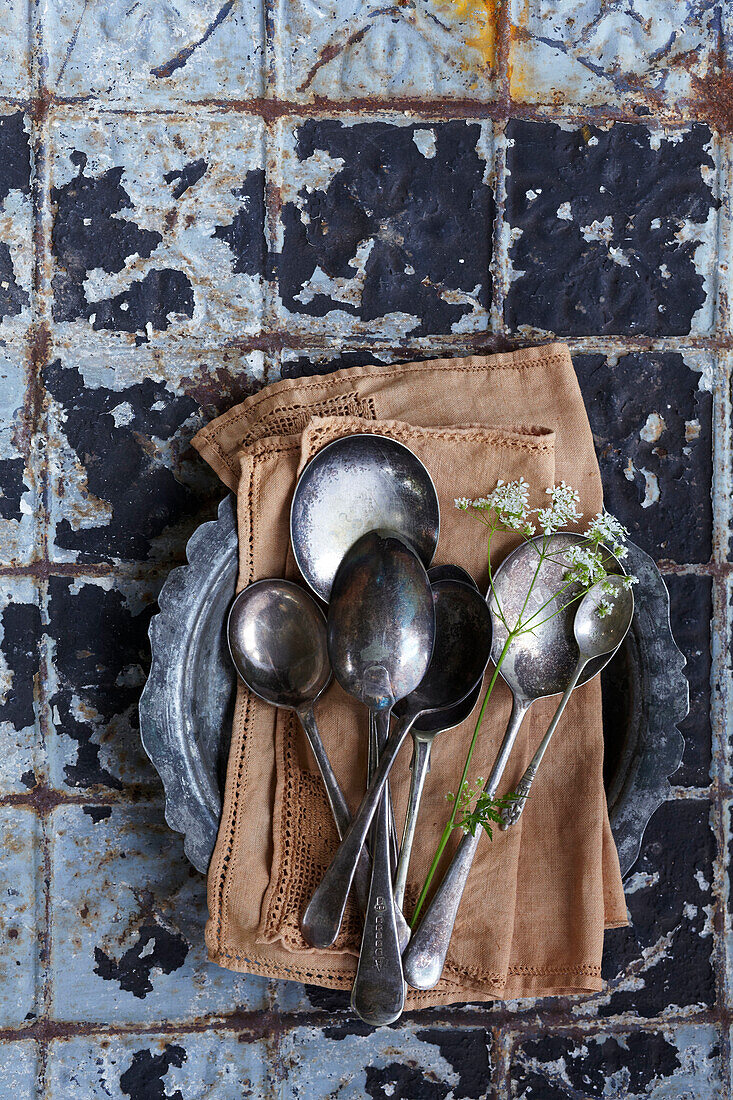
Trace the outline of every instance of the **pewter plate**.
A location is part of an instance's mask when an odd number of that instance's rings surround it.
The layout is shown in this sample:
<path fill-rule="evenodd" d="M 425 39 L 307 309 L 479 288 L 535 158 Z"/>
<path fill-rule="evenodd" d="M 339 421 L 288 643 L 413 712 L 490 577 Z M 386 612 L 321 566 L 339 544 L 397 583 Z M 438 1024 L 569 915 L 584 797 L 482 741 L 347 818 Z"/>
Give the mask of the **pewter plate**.
<path fill-rule="evenodd" d="M 235 591 L 237 567 L 237 540 L 233 496 L 222 501 L 217 520 L 201 525 L 187 545 L 188 564 L 171 572 L 159 596 L 160 611 L 149 626 L 153 664 L 139 704 L 142 743 L 164 782 L 167 821 L 171 828 L 183 834 L 186 854 L 196 868 L 205 873 L 212 855 L 218 827 L 235 692 L 235 675 L 227 651 L 225 633 L 226 614 Z M 688 684 L 684 673 L 685 661 L 673 639 L 669 622 L 669 600 L 664 582 L 652 559 L 632 543 L 623 565 L 639 577 L 634 620 L 623 646 L 603 673 L 605 761 L 604 772 L 610 819 L 624 875 L 636 861 L 647 823 L 658 806 L 669 796 L 669 777 L 680 764 L 685 741 L 677 727 L 688 713 Z"/>

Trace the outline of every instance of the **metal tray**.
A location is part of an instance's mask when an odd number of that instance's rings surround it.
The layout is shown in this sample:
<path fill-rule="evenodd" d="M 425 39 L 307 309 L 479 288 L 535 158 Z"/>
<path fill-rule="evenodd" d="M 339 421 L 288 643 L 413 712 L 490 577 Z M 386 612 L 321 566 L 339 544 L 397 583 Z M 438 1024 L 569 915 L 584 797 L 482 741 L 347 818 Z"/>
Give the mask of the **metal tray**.
<path fill-rule="evenodd" d="M 207 872 L 218 829 L 234 701 L 235 675 L 228 654 L 224 632 L 226 612 L 236 589 L 237 545 L 234 497 L 228 496 L 220 505 L 218 519 L 201 525 L 187 545 L 188 565 L 172 570 L 159 596 L 160 611 L 149 625 L 153 664 L 140 701 L 140 727 L 143 746 L 164 782 L 167 824 L 184 835 L 185 854 L 199 871 Z M 638 576 L 634 623 L 622 647 L 603 674 L 605 761 L 604 772 L 610 819 L 624 875 L 636 861 L 647 822 L 667 796 L 670 788 L 668 778 L 680 764 L 685 743 L 677 726 L 688 714 L 689 701 L 684 658 L 674 642 L 669 622 L 669 596 L 653 559 L 630 543 L 627 569 Z"/>

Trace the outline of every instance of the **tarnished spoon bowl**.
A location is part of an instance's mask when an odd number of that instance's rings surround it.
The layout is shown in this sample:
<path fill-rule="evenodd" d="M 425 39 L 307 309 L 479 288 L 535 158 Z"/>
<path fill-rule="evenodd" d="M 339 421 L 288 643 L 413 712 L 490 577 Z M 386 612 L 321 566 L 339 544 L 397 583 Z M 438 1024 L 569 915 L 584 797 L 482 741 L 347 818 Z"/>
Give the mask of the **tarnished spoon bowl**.
<path fill-rule="evenodd" d="M 331 669 L 327 650 L 325 617 L 309 593 L 294 583 L 278 579 L 265 579 L 253 583 L 240 593 L 233 603 L 228 618 L 227 635 L 231 656 L 242 679 L 255 694 L 272 705 L 294 709 L 313 704 L 326 688 L 331 678 Z"/>
<path fill-rule="evenodd" d="M 514 640 L 499 671 L 514 693 L 531 700 L 562 693 L 570 679 L 578 658 L 578 648 L 574 633 L 574 622 L 578 605 L 577 601 L 530 632 L 523 633 Z M 513 625 L 520 612 L 537 566 L 537 548 L 542 542 L 541 537 L 521 545 L 507 557 L 495 573 L 493 591 L 487 597 L 492 614 L 494 630 L 491 659 L 497 662 L 507 638 L 507 631 L 497 612 L 496 603 L 497 597 L 507 623 Z M 563 557 L 570 547 L 590 545 L 583 536 L 567 533 L 552 535 L 552 560 L 546 559 L 539 571 L 524 616 L 525 621 L 533 608 L 539 608 L 562 587 L 564 574 L 569 568 Z M 582 685 L 600 672 L 612 657 L 612 652 L 593 659 L 586 667 L 579 681 Z M 609 573 L 625 573 L 617 559 L 608 552 L 606 566 Z M 562 605 L 568 604 L 580 591 L 580 585 L 573 585 L 562 595 Z M 558 605 L 552 605 L 539 617 L 544 620 Z"/>
<path fill-rule="evenodd" d="M 364 534 L 372 530 L 389 529 L 405 538 L 427 568 L 437 547 L 440 520 L 437 494 L 427 469 L 409 448 L 394 440 L 374 434 L 346 436 L 328 444 L 307 464 L 298 481 L 291 506 L 290 529 L 294 557 L 303 576 L 319 597 L 328 602 L 333 581 L 345 553 Z"/>

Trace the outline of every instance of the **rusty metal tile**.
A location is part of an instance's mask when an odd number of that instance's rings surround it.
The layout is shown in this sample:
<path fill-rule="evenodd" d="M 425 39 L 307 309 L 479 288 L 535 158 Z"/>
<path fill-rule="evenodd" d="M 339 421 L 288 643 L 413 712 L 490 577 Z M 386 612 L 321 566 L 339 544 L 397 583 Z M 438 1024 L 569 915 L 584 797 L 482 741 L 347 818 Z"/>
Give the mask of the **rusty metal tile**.
<path fill-rule="evenodd" d="M 389 99 L 400 97 L 449 100 L 486 100 L 496 96 L 497 4 L 490 0 L 417 0 L 412 4 L 382 7 L 368 6 L 349 0 L 277 0 L 273 17 L 273 46 L 276 93 L 282 98 L 302 103 L 321 96 L 336 102 L 371 96 Z"/>
<path fill-rule="evenodd" d="M 23 408 L 29 380 L 29 370 L 25 351 L 11 344 L 4 347 L 0 344 L 0 564 L 6 566 L 21 565 L 32 559 L 41 521 L 37 476 L 38 470 L 38 440 L 33 437 L 33 425 Z"/>
<path fill-rule="evenodd" d="M 630 108 L 646 112 L 663 110 L 686 117 L 701 94 L 700 83 L 717 74 L 721 26 L 727 4 L 710 0 L 658 0 L 652 5 L 605 4 L 598 0 L 586 0 L 580 4 L 571 0 L 511 0 L 510 90 L 514 101 L 549 105 L 561 109 L 585 107 Z"/>
<path fill-rule="evenodd" d="M 381 1100 L 391 1097 L 412 1097 L 429 1100 L 477 1100 L 488 1095 L 491 1066 L 491 1034 L 482 1027 L 420 1026 L 409 1023 L 397 1027 L 372 1029 L 352 1019 L 323 1027 L 298 1027 L 283 1039 L 281 1057 L 287 1069 L 281 1096 L 311 1100 L 326 1100 L 338 1096 L 339 1100 L 361 1100 L 366 1096 Z"/>
<path fill-rule="evenodd" d="M 204 878 L 187 863 L 180 840 L 164 823 L 161 806 L 142 803 L 130 806 L 59 807 L 52 815 L 52 942 L 50 968 L 54 980 L 50 1016 L 57 1020 L 126 1024 L 174 1023 L 214 1017 L 238 1008 L 260 1010 L 267 1006 L 267 980 L 232 973 L 207 962 L 204 941 L 206 906 Z"/>
<path fill-rule="evenodd" d="M 0 847 L 3 853 L 0 890 L 2 901 L 0 908 L 0 935 L 4 947 L 0 955 L 0 1028 L 26 1028 L 35 1021 L 39 1010 L 40 955 L 43 907 L 39 871 L 39 851 L 40 825 L 33 810 L 13 806 L 0 806 Z"/>
<path fill-rule="evenodd" d="M 84 0 L 48 0 L 40 6 L 48 64 L 45 80 L 48 89 L 60 96 L 97 96 L 106 101 L 129 101 L 135 108 L 186 101 L 236 99 L 262 94 L 264 28 L 262 0 L 186 0 L 175 3 L 129 3 L 124 0 L 109 0 L 102 4 L 90 4 Z"/>
<path fill-rule="evenodd" d="M 36 1078 L 38 1066 L 38 1053 L 34 1042 L 26 1040 L 4 1041 L 0 1043 L 0 1096 L 9 1100 L 36 1100 L 38 1094 L 36 1090 Z"/>
<path fill-rule="evenodd" d="M 0 351 L 6 342 L 18 343 L 24 340 L 31 317 L 30 309 L 33 254 L 31 195 L 30 118 L 21 110 L 5 105 L 0 107 Z M 4 4 L 0 10 L 0 89 L 3 71 L 2 58 L 3 43 L 2 20 L 8 17 L 8 7 Z"/>
<path fill-rule="evenodd" d="M 712 552 L 712 507 L 711 503 L 713 390 L 718 374 L 716 357 L 707 353 L 645 352 L 590 354 L 574 351 L 573 358 L 593 433 L 602 474 L 606 507 L 620 518 L 630 531 L 632 539 L 656 559 L 671 559 L 678 562 L 707 562 Z"/>
<path fill-rule="evenodd" d="M 42 629 L 38 589 L 31 578 L 1 577 L 0 582 L 0 737 L 3 748 L 0 758 L 0 795 L 26 794 L 45 778 L 46 766 L 39 729 L 37 694 L 40 686 L 41 637 Z"/>
<path fill-rule="evenodd" d="M 440 333 L 467 334 L 487 329 L 491 296 L 490 260 L 494 204 L 492 188 L 492 136 L 490 124 L 459 121 L 415 125 L 396 115 L 363 123 L 356 119 L 283 122 L 278 131 L 279 156 L 276 168 L 280 210 L 275 260 L 283 326 L 334 337 L 357 333 L 375 338 L 397 339 Z"/>
<path fill-rule="evenodd" d="M 43 610 L 44 630 L 47 640 L 47 695 L 51 721 L 46 737 L 51 785 L 62 790 L 108 793 L 122 790 L 127 785 L 158 786 L 157 777 L 144 752 L 139 737 L 137 706 L 149 663 L 148 626 L 163 577 L 108 576 L 92 577 L 50 576 Z"/>
<path fill-rule="evenodd" d="M 25 99 L 30 95 L 29 12 L 29 0 L 7 0 L 0 7 L 0 99 L 21 100 Z"/>
<path fill-rule="evenodd" d="M 211 1030 L 198 1033 L 168 1031 L 164 1034 L 124 1035 L 117 1036 L 91 1035 L 53 1041 L 49 1046 L 46 1093 L 48 1100 L 75 1095 L 91 1100 L 182 1100 L 232 1100 L 236 1097 L 264 1098 L 268 1093 L 269 1066 L 266 1041 L 242 1042 L 238 1036 Z"/>
<path fill-rule="evenodd" d="M 260 329 L 265 255 L 264 219 L 263 125 L 257 120 L 198 110 L 195 118 L 179 115 L 137 116 L 56 110 L 51 121 L 53 316 L 57 340 L 92 347 L 174 346 L 184 340 L 212 346 Z"/>
<path fill-rule="evenodd" d="M 504 316 L 510 329 L 525 336 L 609 334 L 679 335 L 714 332 L 717 320 L 718 166 L 721 152 L 708 128 L 701 125 L 665 132 L 640 125 L 617 124 L 572 126 L 511 120 L 506 129 L 508 175 L 506 209 L 510 279 Z"/>
<path fill-rule="evenodd" d="M 686 674 L 690 689 L 690 713 L 680 727 L 686 742 L 682 765 L 671 777 L 670 782 L 676 786 L 706 787 L 710 783 L 712 762 L 710 703 L 711 653 L 710 625 L 713 617 L 712 596 L 712 580 L 708 577 L 670 575 L 665 578 L 670 595 L 672 628 L 675 639 L 687 660 Z"/>
<path fill-rule="evenodd" d="M 259 352 L 216 351 L 180 352 L 163 355 L 142 348 L 113 355 L 59 348 L 44 371 L 47 398 L 50 534 L 50 554 L 53 561 L 183 561 L 186 542 L 199 522 L 212 517 L 225 489 L 190 446 L 190 439 L 209 419 L 241 400 L 264 381 L 265 357 Z"/>
<path fill-rule="evenodd" d="M 684 1025 L 677 1028 L 639 1032 L 627 1031 L 573 1035 L 551 1033 L 529 1038 L 517 1036 L 512 1054 L 510 1097 L 514 1100 L 567 1100 L 610 1097 L 634 1100 L 665 1096 L 697 1100 L 708 1100 L 723 1095 L 722 1031 L 711 1025 Z"/>
<path fill-rule="evenodd" d="M 618 1017 L 625 1020 L 661 1017 L 681 1020 L 716 1004 L 716 981 L 714 969 L 714 920 L 716 905 L 713 884 L 716 844 L 710 821 L 711 807 L 709 800 L 678 799 L 665 802 L 652 818 L 646 832 L 639 858 L 624 884 L 631 926 L 606 932 L 603 966 L 605 991 L 572 1004 L 574 1019 Z"/>

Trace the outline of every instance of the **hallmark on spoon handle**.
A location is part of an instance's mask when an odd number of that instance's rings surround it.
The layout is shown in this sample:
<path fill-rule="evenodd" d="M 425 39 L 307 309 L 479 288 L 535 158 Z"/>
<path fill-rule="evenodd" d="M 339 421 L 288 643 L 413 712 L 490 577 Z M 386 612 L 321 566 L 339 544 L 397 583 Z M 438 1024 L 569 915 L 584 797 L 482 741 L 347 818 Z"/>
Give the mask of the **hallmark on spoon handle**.
<path fill-rule="evenodd" d="M 400 1016 L 404 1007 L 405 989 L 396 921 L 391 876 L 389 829 L 389 817 L 387 793 L 383 790 L 377 815 L 370 891 L 356 976 L 352 992 L 351 1005 L 363 1021 L 373 1026 L 389 1024 Z"/>
<path fill-rule="evenodd" d="M 307 941 L 314 946 L 324 948 L 332 945 L 338 935 L 349 891 L 360 854 L 376 811 L 380 805 L 382 792 L 391 766 L 408 731 L 405 727 L 398 727 L 391 735 L 379 762 L 371 784 L 338 849 L 322 880 L 314 892 L 302 918 L 301 928 Z"/>

